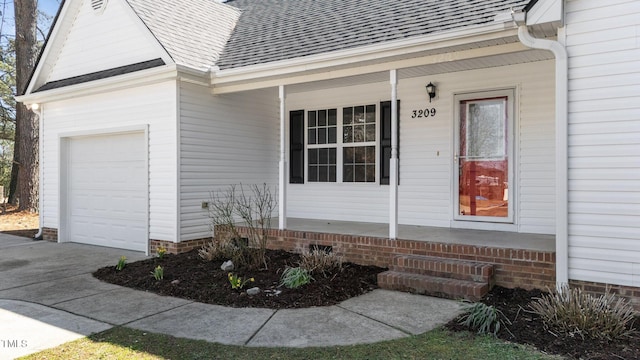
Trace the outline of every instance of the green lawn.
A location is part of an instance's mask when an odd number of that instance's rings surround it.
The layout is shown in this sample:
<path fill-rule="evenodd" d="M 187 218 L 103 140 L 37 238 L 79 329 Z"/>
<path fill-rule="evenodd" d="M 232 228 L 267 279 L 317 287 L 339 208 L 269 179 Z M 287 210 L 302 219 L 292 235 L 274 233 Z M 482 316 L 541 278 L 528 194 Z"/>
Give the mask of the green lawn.
<path fill-rule="evenodd" d="M 495 359 L 503 360 L 512 359 L 524 360 L 545 359 L 561 359 L 543 354 L 516 344 L 506 343 L 487 336 L 476 336 L 470 333 L 451 333 L 444 330 L 436 330 L 417 336 L 396 340 L 364 345 L 297 349 L 293 348 L 259 348 L 216 344 L 202 341 L 177 338 L 165 335 L 148 333 L 123 327 L 118 327 L 107 331 L 48 350 L 22 358 L 23 359 L 83 359 L 218 359 L 247 359 L 251 360 L 274 359 L 440 359 L 480 359 L 484 360 Z"/>

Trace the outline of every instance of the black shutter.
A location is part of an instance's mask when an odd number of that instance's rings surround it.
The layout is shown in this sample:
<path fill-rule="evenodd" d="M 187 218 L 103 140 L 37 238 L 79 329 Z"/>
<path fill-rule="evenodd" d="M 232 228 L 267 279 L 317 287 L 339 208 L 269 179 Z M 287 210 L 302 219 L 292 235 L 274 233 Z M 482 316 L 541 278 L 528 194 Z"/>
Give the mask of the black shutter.
<path fill-rule="evenodd" d="M 293 184 L 294 183 L 300 184 L 304 183 L 304 164 L 305 160 L 304 155 L 304 110 L 299 110 L 295 111 L 290 111 L 290 160 L 289 158 L 290 167 L 289 182 Z"/>
<path fill-rule="evenodd" d="M 390 185 L 390 170 L 391 148 L 391 101 L 380 102 L 380 157 L 381 161 L 380 168 L 380 185 Z M 399 137 L 399 127 L 400 107 L 400 103 L 399 99 L 397 103 L 398 121 L 398 139 Z M 398 150 L 399 148 L 399 138 L 398 140 Z M 398 151 L 398 159 L 399 157 L 399 149 Z"/>

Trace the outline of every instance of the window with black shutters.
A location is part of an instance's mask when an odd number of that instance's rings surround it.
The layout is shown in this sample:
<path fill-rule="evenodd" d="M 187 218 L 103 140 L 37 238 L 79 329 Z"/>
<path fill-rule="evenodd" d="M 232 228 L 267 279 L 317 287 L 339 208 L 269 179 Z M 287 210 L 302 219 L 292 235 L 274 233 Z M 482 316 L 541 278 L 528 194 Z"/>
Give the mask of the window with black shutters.
<path fill-rule="evenodd" d="M 307 151 L 308 155 L 307 178 L 308 182 L 336 182 L 337 176 L 337 109 L 329 109 L 325 110 L 316 110 L 307 112 Z"/>

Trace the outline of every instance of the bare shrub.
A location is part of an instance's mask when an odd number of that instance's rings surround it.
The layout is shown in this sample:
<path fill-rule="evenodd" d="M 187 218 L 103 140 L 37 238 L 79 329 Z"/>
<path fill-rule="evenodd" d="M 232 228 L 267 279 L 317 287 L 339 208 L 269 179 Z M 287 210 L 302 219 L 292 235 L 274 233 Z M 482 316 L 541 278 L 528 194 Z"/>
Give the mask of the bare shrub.
<path fill-rule="evenodd" d="M 242 253 L 240 248 L 231 242 L 224 239 L 218 240 L 214 240 L 206 244 L 200 249 L 198 251 L 199 256 L 203 259 L 208 261 L 223 260 L 227 260 L 231 259 L 234 263 L 234 264 L 239 263 L 243 260 L 241 259 Z"/>
<path fill-rule="evenodd" d="M 635 311 L 623 298 L 619 298 L 612 293 L 596 296 L 587 293 L 578 288 L 570 288 L 566 284 L 559 291 L 555 290 L 530 304 L 533 313 L 538 314 L 548 329 L 586 338 L 605 340 L 613 340 L 630 334 L 635 316 Z"/>
<path fill-rule="evenodd" d="M 300 256 L 299 266 L 304 269 L 313 274 L 321 274 L 325 276 L 328 273 L 336 269 L 341 270 L 342 268 L 343 259 L 335 253 L 321 250 L 304 251 Z"/>
<path fill-rule="evenodd" d="M 212 222 L 213 230 L 218 226 L 223 226 L 225 231 L 223 236 L 217 236 L 221 241 L 231 244 L 237 248 L 234 253 L 234 257 L 231 257 L 235 264 L 255 269 L 262 267 L 267 268 L 266 249 L 268 231 L 271 227 L 271 218 L 276 206 L 276 201 L 267 184 L 250 186 L 251 191 L 246 191 L 241 183 L 240 186 L 232 185 L 224 191 L 211 193 L 211 201 L 209 205 L 209 216 Z M 238 228 L 239 223 L 249 230 L 246 238 L 241 237 Z"/>

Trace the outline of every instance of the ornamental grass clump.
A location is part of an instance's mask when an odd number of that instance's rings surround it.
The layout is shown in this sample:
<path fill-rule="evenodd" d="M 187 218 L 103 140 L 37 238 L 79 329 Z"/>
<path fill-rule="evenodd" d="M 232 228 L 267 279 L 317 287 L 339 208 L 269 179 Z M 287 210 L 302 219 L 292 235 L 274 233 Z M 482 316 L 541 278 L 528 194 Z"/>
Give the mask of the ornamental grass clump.
<path fill-rule="evenodd" d="M 506 324 L 512 324 L 507 317 L 499 310 L 492 306 L 478 302 L 466 306 L 464 309 L 466 313 L 462 316 L 459 322 L 462 325 L 480 334 L 491 334 L 495 337 L 501 329 L 506 328 Z"/>
<path fill-rule="evenodd" d="M 325 276 L 329 273 L 335 270 L 341 270 L 343 261 L 341 257 L 337 255 L 333 252 L 329 252 L 321 250 L 304 251 L 300 256 L 299 266 L 303 269 L 312 274 L 321 274 Z"/>
<path fill-rule="evenodd" d="M 283 272 L 281 279 L 281 284 L 290 289 L 294 289 L 307 284 L 311 282 L 312 278 L 308 271 L 300 267 L 287 267 Z"/>
<path fill-rule="evenodd" d="M 546 295 L 534 301 L 529 305 L 533 313 L 540 316 L 546 328 L 550 331 L 560 332 L 574 336 L 579 336 L 585 339 L 614 340 L 630 334 L 633 330 L 633 324 L 636 314 L 633 308 L 622 298 L 618 298 L 615 294 L 609 293 L 598 296 L 591 295 L 578 288 L 570 288 L 566 285 L 557 290 L 551 291 Z"/>

